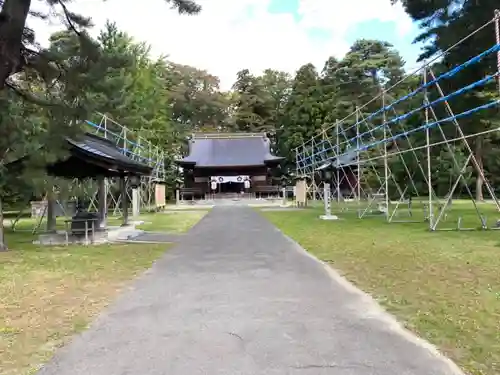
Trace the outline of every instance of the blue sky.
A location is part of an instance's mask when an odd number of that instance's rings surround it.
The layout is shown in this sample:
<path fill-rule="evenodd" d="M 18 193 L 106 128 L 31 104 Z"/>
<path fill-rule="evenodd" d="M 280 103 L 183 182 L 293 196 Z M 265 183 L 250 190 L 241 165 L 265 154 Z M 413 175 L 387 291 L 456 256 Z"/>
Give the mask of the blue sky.
<path fill-rule="evenodd" d="M 271 0 L 271 1 L 268 7 L 268 11 L 271 13 L 289 13 L 293 14 L 296 18 L 297 20 L 301 19 L 298 13 L 299 4 L 299 0 Z"/>
<path fill-rule="evenodd" d="M 122 0 L 79 0 L 72 3 L 71 10 L 86 16 L 91 16 L 96 26 L 94 32 L 98 32 L 109 18 L 136 40 L 148 43 L 155 55 L 167 55 L 173 61 L 206 70 L 220 78 L 222 90 L 230 88 L 234 82 L 238 71 L 246 68 L 256 75 L 268 68 L 287 72 L 293 76 L 299 67 L 307 63 L 314 63 L 320 70 L 329 56 L 342 57 L 357 38 L 368 38 L 386 40 L 395 46 L 407 62 L 407 67 L 414 68 L 419 48 L 411 43 L 419 31 L 400 7 L 392 7 L 389 0 L 201 0 L 203 11 L 197 16 L 181 16 L 162 1 L 154 0 L 142 0 L 138 2 L 131 2 L 124 9 Z M 44 20 L 32 23 L 42 44 L 47 44 L 49 34 L 64 26 L 57 22 L 50 27 Z M 154 27 L 146 27 L 136 19 L 147 19 Z M 96 3 L 99 3 L 99 12 L 95 11 Z"/>
<path fill-rule="evenodd" d="M 400 53 L 403 58 L 407 63 L 407 67 L 411 67 L 415 66 L 416 61 L 420 53 L 419 54 L 420 46 L 412 43 L 415 38 L 419 33 L 417 25 L 413 25 L 412 30 L 407 34 L 403 36 L 398 35 L 395 23 L 390 21 L 383 22 L 379 20 L 371 20 L 358 24 L 348 32 L 347 39 L 351 45 L 356 39 L 366 38 L 377 39 L 386 41 L 392 44 Z"/>

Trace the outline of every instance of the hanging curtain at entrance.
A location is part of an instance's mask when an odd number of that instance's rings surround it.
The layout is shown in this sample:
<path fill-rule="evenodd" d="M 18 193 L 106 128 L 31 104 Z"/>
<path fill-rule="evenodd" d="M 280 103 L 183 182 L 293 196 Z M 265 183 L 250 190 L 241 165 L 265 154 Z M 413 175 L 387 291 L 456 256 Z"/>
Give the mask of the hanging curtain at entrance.
<path fill-rule="evenodd" d="M 211 181 L 215 181 L 217 183 L 226 183 L 230 182 L 241 183 L 245 183 L 243 182 L 249 179 L 249 176 L 212 176 L 211 179 Z"/>

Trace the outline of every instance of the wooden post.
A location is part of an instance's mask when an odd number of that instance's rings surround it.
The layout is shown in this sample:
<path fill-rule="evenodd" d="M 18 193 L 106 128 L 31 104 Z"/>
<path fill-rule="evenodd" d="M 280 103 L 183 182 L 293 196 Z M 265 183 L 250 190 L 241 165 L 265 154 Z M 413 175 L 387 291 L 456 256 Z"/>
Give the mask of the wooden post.
<path fill-rule="evenodd" d="M 122 226 L 126 226 L 129 224 L 128 215 L 128 205 L 127 188 L 127 184 L 126 177 L 122 175 L 121 177 L 120 175 L 120 191 L 122 199 L 121 203 L 122 207 Z"/>
<path fill-rule="evenodd" d="M 47 232 L 55 232 L 56 230 L 56 211 L 55 213 L 56 200 L 53 192 L 49 192 L 47 195 L 47 224 L 46 228 Z"/>
<path fill-rule="evenodd" d="M 132 214 L 134 218 L 135 218 L 139 217 L 140 213 L 140 193 L 139 188 L 133 188 L 132 191 Z"/>
<path fill-rule="evenodd" d="M 98 213 L 99 217 L 98 228 L 102 229 L 106 228 L 107 210 L 107 190 L 106 181 L 104 176 L 98 176 L 97 181 L 98 179 Z"/>

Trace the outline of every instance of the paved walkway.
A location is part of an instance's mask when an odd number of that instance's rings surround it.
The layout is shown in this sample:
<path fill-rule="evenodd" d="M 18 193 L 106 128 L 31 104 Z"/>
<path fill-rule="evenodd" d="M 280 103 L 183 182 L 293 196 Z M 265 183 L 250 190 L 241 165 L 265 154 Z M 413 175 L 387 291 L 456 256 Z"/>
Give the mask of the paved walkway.
<path fill-rule="evenodd" d="M 57 353 L 53 361 L 40 371 L 40 375 L 279 375 L 283 374 L 326 375 L 446 375 L 457 374 L 449 363 L 413 341 L 411 335 L 405 335 L 373 302 L 338 278 L 333 278 L 320 263 L 308 256 L 255 212 L 243 207 L 220 207 L 213 210 L 174 248 L 170 251 L 127 292 L 83 334 Z"/>

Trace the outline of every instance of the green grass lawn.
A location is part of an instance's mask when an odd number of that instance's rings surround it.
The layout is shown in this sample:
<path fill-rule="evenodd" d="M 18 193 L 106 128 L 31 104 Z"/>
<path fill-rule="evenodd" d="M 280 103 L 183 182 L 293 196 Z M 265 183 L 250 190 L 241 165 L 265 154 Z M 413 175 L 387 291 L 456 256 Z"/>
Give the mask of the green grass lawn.
<path fill-rule="evenodd" d="M 34 237 L 31 232 L 36 224 L 36 219 L 24 218 L 17 225 L 19 231 L 13 232 L 8 228 L 10 221 L 5 219 L 7 241 L 10 251 L 0 254 L 0 366 L 2 375 L 22 375 L 31 373 L 51 356 L 55 348 L 65 343 L 71 335 L 85 328 L 95 315 L 99 313 L 117 294 L 126 283 L 151 266 L 153 262 L 165 252 L 169 245 L 163 244 L 113 244 L 93 246 L 40 247 L 32 244 Z M 152 231 L 161 231 L 173 233 L 181 233 L 187 231 L 202 218 L 207 211 L 181 211 L 170 213 L 143 214 L 139 219 L 145 222 L 137 228 Z M 57 228 L 64 229 L 64 218 L 57 218 Z M 120 225 L 120 218 L 109 218 L 110 225 Z"/>
<path fill-rule="evenodd" d="M 94 316 L 100 312 L 117 294 L 124 284 L 151 266 L 154 260 L 166 251 L 167 245 L 147 245 L 115 244 L 95 246 L 40 247 L 31 244 L 32 238 L 24 233 L 8 234 L 9 252 L 0 253 L 0 362 L 3 375 L 29 374 L 51 356 L 55 348 L 65 343 L 72 334 L 84 329 Z"/>
<path fill-rule="evenodd" d="M 149 267 L 169 246 L 165 244 L 113 244 L 94 246 L 42 247 L 31 244 L 35 237 L 30 233 L 36 224 L 36 220 L 24 217 L 18 224 L 19 231 L 13 232 L 7 228 L 7 243 L 11 251 L 0 253 L 0 366 L 2 375 L 22 375 L 31 373 L 51 356 L 55 348 L 65 343 L 71 335 L 85 328 L 95 315 L 99 313 L 117 294 L 126 283 Z M 143 214 L 139 219 L 145 222 L 137 228 L 151 231 L 160 231 L 172 233 L 186 232 L 203 217 L 206 211 L 181 211 L 172 213 Z M 110 225 L 120 224 L 118 218 L 110 218 Z M 60 218 L 57 223 L 58 228 L 64 228 L 64 219 Z"/>
<path fill-rule="evenodd" d="M 163 212 L 141 214 L 138 218 L 128 217 L 131 220 L 145 221 L 136 228 L 149 231 L 161 231 L 173 233 L 181 233 L 186 232 L 202 218 L 209 210 L 182 210 Z M 23 217 L 15 224 L 15 232 L 21 232 L 30 233 L 39 225 L 39 232 L 43 232 L 46 227 L 46 221 L 44 218 L 40 225 L 38 219 L 27 217 Z M 118 226 L 122 224 L 122 218 L 110 216 L 107 220 L 107 224 L 111 226 Z M 65 226 L 64 221 L 68 218 L 58 217 L 56 223 L 57 229 L 64 230 Z M 4 220 L 4 226 L 8 228 L 12 227 L 13 219 L 8 218 Z"/>
<path fill-rule="evenodd" d="M 481 226 L 481 220 L 480 216 L 487 222 L 487 226 L 491 227 L 495 226 L 497 219 L 500 219 L 500 215 L 496 211 L 496 207 L 493 202 L 485 203 L 477 202 L 477 211 L 469 200 L 454 200 L 449 209 L 445 210 L 438 222 L 436 229 L 456 229 L 460 218 L 461 224 L 461 228 L 470 228 L 475 229 Z M 427 200 L 420 199 L 412 202 L 411 208 L 409 208 L 407 203 L 403 203 L 391 202 L 389 206 L 391 221 L 395 223 L 403 221 L 412 221 L 423 222 L 426 216 L 428 216 L 429 208 L 425 209 L 424 205 L 428 205 Z M 336 202 L 332 202 L 332 212 L 346 212 L 355 216 L 358 215 L 364 218 L 374 216 L 381 216 L 377 209 L 377 202 L 371 202 L 371 204 L 365 201 L 360 204 L 355 201 L 350 202 L 337 204 Z M 445 202 L 443 199 L 441 202 L 433 202 L 432 211 L 436 221 L 441 209 Z M 312 206 L 319 207 L 324 203 L 316 201 Z M 375 212 L 370 214 L 370 210 Z"/>
<path fill-rule="evenodd" d="M 448 232 L 430 232 L 426 230 L 426 224 L 386 223 L 383 218 L 358 219 L 354 209 L 340 214 L 342 221 L 319 221 L 320 208 L 293 212 L 262 212 L 265 216 L 279 228 L 320 259 L 329 263 L 349 280 L 374 297 L 409 328 L 436 345 L 447 355 L 472 374 L 495 375 L 500 373 L 500 231 Z M 469 226 L 480 226 L 470 205 L 462 204 L 458 207 L 454 207 L 447 220 L 448 227 L 454 227 L 456 218 L 461 215 Z M 481 207 L 490 217 L 490 224 L 499 216 L 491 205 Z M 414 212 L 414 216 L 423 216 L 422 212 Z"/>

